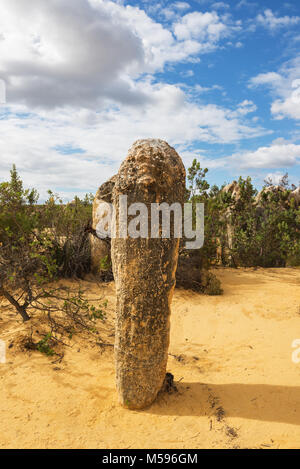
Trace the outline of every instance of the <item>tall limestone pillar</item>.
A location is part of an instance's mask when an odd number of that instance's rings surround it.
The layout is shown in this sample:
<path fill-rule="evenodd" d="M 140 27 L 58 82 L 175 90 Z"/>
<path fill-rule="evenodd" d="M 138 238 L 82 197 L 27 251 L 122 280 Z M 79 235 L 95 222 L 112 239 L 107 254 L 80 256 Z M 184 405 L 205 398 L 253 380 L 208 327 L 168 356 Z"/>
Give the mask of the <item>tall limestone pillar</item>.
<path fill-rule="evenodd" d="M 151 404 L 155 399 L 163 384 L 165 378 L 168 353 L 170 326 L 170 309 L 175 280 L 178 256 L 179 238 L 175 238 L 171 228 L 171 238 L 150 238 L 151 203 L 183 204 L 185 191 L 185 170 L 181 159 L 177 152 L 164 141 L 148 139 L 135 142 L 131 148 L 118 173 L 113 191 L 113 202 L 116 213 L 116 237 L 112 239 L 112 247 L 111 251 L 117 298 L 115 352 L 117 389 L 121 404 L 131 409 L 141 409 Z M 148 238 L 119 237 L 120 195 L 128 197 L 127 206 L 136 203 L 144 203 L 148 209 L 149 233 Z"/>

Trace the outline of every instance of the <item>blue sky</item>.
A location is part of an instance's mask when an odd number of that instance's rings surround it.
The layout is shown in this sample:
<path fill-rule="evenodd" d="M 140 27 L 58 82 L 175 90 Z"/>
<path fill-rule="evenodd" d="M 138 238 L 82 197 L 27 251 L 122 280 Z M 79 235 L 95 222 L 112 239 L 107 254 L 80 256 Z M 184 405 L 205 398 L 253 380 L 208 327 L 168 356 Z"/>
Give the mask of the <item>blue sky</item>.
<path fill-rule="evenodd" d="M 300 183 L 300 5 L 298 1 L 267 0 L 260 2 L 249 0 L 219 2 L 208 0 L 186 1 L 128 1 L 116 2 L 105 0 L 30 0 L 2 0 L 0 20 L 0 78 L 6 83 L 7 103 L 0 106 L 0 180 L 6 180 L 11 166 L 15 162 L 26 185 L 36 187 L 44 199 L 48 188 L 60 193 L 65 200 L 95 191 L 100 184 L 116 173 L 131 144 L 139 138 L 162 138 L 175 147 L 188 167 L 194 157 L 209 168 L 208 181 L 220 185 L 242 176 L 250 175 L 258 189 L 268 175 L 276 182 L 286 171 L 295 185 Z"/>

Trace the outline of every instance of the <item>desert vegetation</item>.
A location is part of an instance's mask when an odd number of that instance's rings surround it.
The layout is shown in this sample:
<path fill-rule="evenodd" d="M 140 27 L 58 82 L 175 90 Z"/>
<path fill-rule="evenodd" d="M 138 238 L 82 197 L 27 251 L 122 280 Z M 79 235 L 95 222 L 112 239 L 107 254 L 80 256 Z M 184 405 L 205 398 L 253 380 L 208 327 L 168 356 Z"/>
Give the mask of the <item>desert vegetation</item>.
<path fill-rule="evenodd" d="M 189 191 L 189 200 L 205 203 L 205 240 L 201 255 L 204 263 L 238 267 L 282 267 L 300 265 L 300 207 L 299 190 L 293 185 L 289 185 L 287 173 L 276 186 L 271 180 L 266 180 L 260 193 L 253 185 L 250 176 L 245 179 L 241 177 L 231 184 L 220 187 L 215 185 L 210 187 L 205 179 L 208 169 L 202 170 L 199 163 L 195 159 L 192 166 L 188 171 Z"/>
<path fill-rule="evenodd" d="M 221 187 L 209 185 L 206 179 L 208 170 L 201 168 L 199 161 L 195 160 L 188 170 L 187 178 L 186 201 L 191 203 L 202 202 L 205 206 L 205 239 L 203 249 L 186 251 L 181 245 L 177 273 L 177 286 L 213 295 L 223 293 L 220 281 L 209 270 L 212 266 L 249 267 L 283 267 L 300 265 L 300 212 L 299 195 L 295 186 L 290 186 L 286 174 L 276 186 L 268 179 L 260 193 L 254 187 L 249 177 Z M 59 278 L 82 278 L 91 271 L 90 239 L 97 236 L 92 226 L 92 210 L 93 194 L 87 194 L 83 200 L 76 197 L 72 203 L 64 204 L 61 199 L 50 191 L 48 199 L 42 204 L 38 203 L 38 194 L 36 189 L 25 189 L 14 165 L 9 180 L 0 184 L 0 293 L 15 309 L 25 322 L 30 319 L 30 312 L 41 306 L 43 300 L 59 302 L 65 307 L 66 297 L 60 297 L 59 289 L 52 287 Z M 100 260 L 100 270 L 111 273 L 99 278 L 99 280 L 112 280 L 111 263 L 107 256 Z M 74 295 L 81 301 L 80 291 Z"/>
<path fill-rule="evenodd" d="M 70 287 L 56 284 L 61 278 L 82 278 L 90 269 L 90 254 L 88 237 L 91 215 L 91 198 L 87 195 L 83 201 L 76 197 L 71 204 L 64 205 L 61 200 L 50 191 L 48 200 L 42 205 L 38 205 L 38 195 L 36 190 L 25 189 L 15 167 L 12 167 L 9 181 L 0 184 L 0 295 L 22 318 L 24 322 L 30 321 L 32 317 L 38 315 L 40 320 L 46 324 L 41 337 L 34 342 L 31 335 L 29 339 L 25 338 L 25 346 L 50 355 L 54 350 L 48 345 L 62 343 L 65 336 L 69 337 L 78 332 L 87 332 L 92 335 L 98 333 L 94 323 L 98 320 L 105 321 L 106 300 L 102 298 L 95 298 L 94 302 L 87 300 L 80 286 Z"/>
<path fill-rule="evenodd" d="M 36 315 L 43 315 L 46 327 L 34 343 L 32 336 L 27 345 L 40 351 L 47 351 L 49 342 L 58 344 L 75 333 L 85 331 L 101 342 L 100 332 L 95 323 L 105 321 L 106 298 L 87 299 L 79 284 L 73 283 L 71 287 L 58 283 L 65 279 L 82 279 L 92 271 L 97 282 L 110 281 L 113 277 L 110 255 L 95 259 L 99 264 L 98 275 L 91 254 L 91 249 L 98 241 L 92 218 L 93 194 L 87 194 L 83 200 L 76 197 L 73 202 L 64 204 L 59 196 L 49 191 L 47 200 L 42 204 L 38 204 L 39 196 L 36 190 L 25 188 L 14 165 L 10 173 L 10 180 L 0 183 L 0 295 L 15 312 L 26 322 Z M 269 179 L 260 193 L 254 188 L 250 178 L 242 179 L 222 187 L 210 186 L 206 179 L 208 170 L 201 168 L 199 161 L 195 160 L 188 170 L 185 201 L 190 203 L 203 202 L 205 207 L 205 232 L 204 245 L 201 249 L 185 250 L 184 238 L 180 244 L 178 266 L 176 276 L 177 287 L 211 295 L 222 295 L 222 286 L 216 271 L 212 272 L 210 268 L 223 267 L 283 267 L 300 265 L 300 213 L 298 193 L 295 187 L 289 185 L 287 174 L 276 186 Z"/>

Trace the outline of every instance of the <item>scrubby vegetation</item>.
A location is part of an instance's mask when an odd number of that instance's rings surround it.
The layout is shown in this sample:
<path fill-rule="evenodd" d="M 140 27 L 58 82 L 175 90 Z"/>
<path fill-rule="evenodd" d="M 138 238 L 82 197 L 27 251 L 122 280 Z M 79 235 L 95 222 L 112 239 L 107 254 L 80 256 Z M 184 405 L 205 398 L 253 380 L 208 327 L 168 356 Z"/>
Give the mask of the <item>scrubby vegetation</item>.
<path fill-rule="evenodd" d="M 205 206 L 205 238 L 204 245 L 201 251 L 202 264 L 214 265 L 219 264 L 226 266 L 261 267 L 280 267 L 300 265 L 300 207 L 293 195 L 295 186 L 289 184 L 286 174 L 276 186 L 269 180 L 265 181 L 265 185 L 260 193 L 254 188 L 250 177 L 243 179 L 242 177 L 230 187 L 225 185 L 220 188 L 216 186 L 210 187 L 205 178 L 208 169 L 202 170 L 199 164 L 195 159 L 192 166 L 188 171 L 189 189 L 189 201 L 204 202 Z"/>
<path fill-rule="evenodd" d="M 49 332 L 36 344 L 36 349 L 45 353 L 52 350 L 49 344 L 83 330 L 96 333 L 95 323 L 98 319 L 105 321 L 104 311 L 106 304 L 104 299 L 96 299 L 90 305 L 79 286 L 76 290 L 63 286 L 57 286 L 57 281 L 62 278 L 69 277 L 81 278 L 90 268 L 89 244 L 88 239 L 91 214 L 91 197 L 87 196 L 82 202 L 78 197 L 70 204 L 66 205 L 50 192 L 49 198 L 44 205 L 38 205 L 38 193 L 34 190 L 24 189 L 15 167 L 12 168 L 9 182 L 0 183 L 0 293 L 22 318 L 27 323 L 35 314 L 42 313 L 47 322 Z"/>
<path fill-rule="evenodd" d="M 197 251 L 187 251 L 181 248 L 177 277 L 177 285 L 210 294 L 220 294 L 222 290 L 219 280 L 208 270 L 211 266 L 252 267 L 277 267 L 300 266 L 300 209 L 299 202 L 292 196 L 296 187 L 289 184 L 287 174 L 275 186 L 271 180 L 266 180 L 263 188 L 260 194 L 254 187 L 250 177 L 245 179 L 241 177 L 234 183 L 220 187 L 214 186 L 210 187 L 206 179 L 208 169 L 202 169 L 198 161 L 194 160 L 192 165 L 188 170 L 188 178 L 187 200 L 191 203 L 204 203 L 205 209 L 205 235 L 203 248 Z"/>
<path fill-rule="evenodd" d="M 10 181 L 0 183 L 0 295 L 6 299 L 27 322 L 30 318 L 30 311 L 40 308 L 48 301 L 48 312 L 54 307 L 64 312 L 68 320 L 67 330 L 73 329 L 69 322 L 70 318 L 66 313 L 66 304 L 78 307 L 72 321 L 91 327 L 86 321 L 93 320 L 80 292 L 72 293 L 72 304 L 51 285 L 60 278 L 74 277 L 81 278 L 90 271 L 90 256 L 89 237 L 91 231 L 92 205 L 93 195 L 86 195 L 83 201 L 76 197 L 72 203 L 63 204 L 59 197 L 49 191 L 48 201 L 38 206 L 38 193 L 33 189 L 25 189 L 14 166 L 11 171 Z M 188 251 L 181 247 L 176 285 L 213 295 L 222 293 L 220 282 L 208 269 L 212 266 L 244 266 L 279 267 L 300 265 L 300 211 L 299 204 L 291 195 L 295 187 L 289 185 L 287 174 L 276 187 L 268 179 L 261 194 L 254 188 L 250 178 L 241 178 L 235 183 L 225 187 L 210 186 L 206 179 L 208 169 L 202 169 L 196 159 L 188 170 L 188 183 L 186 200 L 191 203 L 202 202 L 205 206 L 205 239 L 203 249 Z"/>

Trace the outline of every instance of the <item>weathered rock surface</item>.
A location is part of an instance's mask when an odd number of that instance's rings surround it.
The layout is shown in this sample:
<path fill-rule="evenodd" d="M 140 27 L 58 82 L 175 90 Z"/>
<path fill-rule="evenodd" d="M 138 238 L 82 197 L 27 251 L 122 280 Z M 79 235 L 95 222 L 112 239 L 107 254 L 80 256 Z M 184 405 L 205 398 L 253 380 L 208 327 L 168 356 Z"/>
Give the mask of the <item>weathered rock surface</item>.
<path fill-rule="evenodd" d="M 106 276 L 106 271 L 101 267 L 101 263 L 106 257 L 108 266 L 111 260 L 110 249 L 110 238 L 102 239 L 97 236 L 97 226 L 102 217 L 107 217 L 107 212 L 106 203 L 112 203 L 112 192 L 114 187 L 116 176 L 114 176 L 109 180 L 101 185 L 96 194 L 93 204 L 93 216 L 92 227 L 94 233 L 90 235 L 91 255 L 91 269 L 93 273 L 100 276 Z M 100 209 L 102 205 L 103 210 Z"/>
<path fill-rule="evenodd" d="M 116 238 L 112 240 L 112 260 L 117 296 L 117 308 L 115 350 L 117 388 L 121 404 L 132 409 L 141 409 L 151 404 L 155 399 L 163 384 L 165 378 L 168 354 L 170 323 L 170 308 L 175 282 L 175 274 L 177 265 L 179 240 L 173 237 L 169 239 L 118 238 L 118 230 Z M 185 191 L 185 170 L 181 159 L 174 149 L 162 140 L 139 140 L 133 144 L 118 173 L 113 193 L 113 201 L 116 211 L 116 229 L 119 229 L 119 195 L 128 195 L 128 206 L 136 202 L 145 203 L 148 208 L 149 219 L 151 215 L 150 204 L 166 202 L 170 204 L 176 202 L 183 203 Z"/>
<path fill-rule="evenodd" d="M 233 182 L 226 185 L 222 190 L 223 192 L 228 193 L 237 201 L 240 197 L 241 189 L 239 184 L 237 181 L 233 181 Z"/>
<path fill-rule="evenodd" d="M 292 199 L 292 197 L 295 201 L 295 203 L 297 207 L 300 206 L 300 187 L 299 187 L 293 191 L 290 195 L 290 199 Z"/>
<path fill-rule="evenodd" d="M 227 210 L 224 215 L 224 219 L 226 220 L 226 244 L 229 249 L 232 249 L 233 245 L 234 233 L 234 227 L 231 222 L 232 210 L 229 206 Z M 225 186 L 222 190 L 225 194 L 226 193 L 230 194 L 235 203 L 240 199 L 241 191 L 240 185 L 237 181 L 233 181 L 233 182 Z"/>
<path fill-rule="evenodd" d="M 257 203 L 259 207 L 262 203 L 264 198 L 268 198 L 273 195 L 273 196 L 277 196 L 280 200 L 281 196 L 287 191 L 284 188 L 278 185 L 270 185 L 272 186 L 265 187 L 257 194 L 256 199 L 256 203 Z"/>
<path fill-rule="evenodd" d="M 300 187 L 299 187 L 292 191 L 281 186 L 275 185 L 263 188 L 259 193 L 256 198 L 257 207 L 260 208 L 264 206 L 264 200 L 269 200 L 271 195 L 278 204 L 278 208 L 280 209 L 286 208 L 290 208 L 292 199 L 295 207 L 296 208 L 300 206 Z"/>

